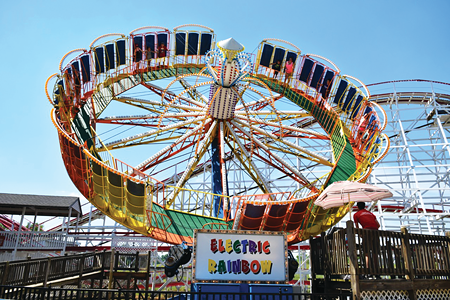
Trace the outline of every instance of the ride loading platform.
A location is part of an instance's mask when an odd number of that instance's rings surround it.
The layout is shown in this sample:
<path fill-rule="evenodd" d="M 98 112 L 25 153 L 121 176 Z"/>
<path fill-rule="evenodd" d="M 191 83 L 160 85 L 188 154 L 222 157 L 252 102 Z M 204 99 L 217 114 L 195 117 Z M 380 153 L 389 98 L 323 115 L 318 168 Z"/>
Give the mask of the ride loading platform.
<path fill-rule="evenodd" d="M 414 234 L 408 232 L 405 228 L 401 228 L 401 232 L 362 229 L 354 228 L 352 221 L 347 221 L 346 228 L 334 228 L 328 234 L 322 233 L 320 237 L 310 238 L 311 258 L 312 293 L 335 293 L 339 291 L 351 291 L 354 299 L 450 299 L 450 232 L 445 236 Z"/>

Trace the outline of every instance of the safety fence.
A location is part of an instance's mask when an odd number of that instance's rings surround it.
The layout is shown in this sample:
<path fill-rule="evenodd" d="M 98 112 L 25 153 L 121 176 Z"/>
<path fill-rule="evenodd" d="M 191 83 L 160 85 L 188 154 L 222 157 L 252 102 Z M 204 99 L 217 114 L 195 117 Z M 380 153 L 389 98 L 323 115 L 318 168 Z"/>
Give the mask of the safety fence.
<path fill-rule="evenodd" d="M 350 259 L 351 251 L 356 252 L 356 259 L 355 270 L 357 275 L 374 275 L 398 277 L 413 276 L 419 278 L 425 276 L 429 277 L 450 279 L 450 237 L 413 234 L 409 234 L 405 228 L 401 232 L 368 230 L 366 229 L 348 228 L 337 230 L 331 234 L 322 236 L 311 240 L 311 250 L 321 254 L 314 257 L 315 270 L 317 274 L 344 275 L 350 274 L 351 263 Z M 353 238 L 348 237 L 353 231 Z M 354 238 L 354 244 L 350 244 Z"/>
<path fill-rule="evenodd" d="M 40 259 L 32 259 L 7 262 L 0 263 L 0 283 L 4 285 L 25 286 L 35 284 L 41 284 L 46 286 L 48 282 L 55 280 L 63 279 L 75 276 L 80 278 L 87 273 L 98 272 L 103 271 L 109 264 L 111 252 L 104 251 L 68 256 L 52 257 Z"/>
<path fill-rule="evenodd" d="M 399 232 L 371 230 L 354 228 L 353 222 L 347 221 L 347 228 L 342 228 L 335 230 L 327 235 L 323 234 L 319 237 L 310 239 L 311 252 L 316 254 L 311 257 L 311 268 L 313 291 L 332 291 L 346 286 L 352 289 L 358 296 L 360 292 L 366 291 L 387 290 L 403 290 L 411 295 L 431 286 L 438 290 L 446 290 L 450 284 L 450 235 L 442 236 L 411 234 L 404 228 Z"/>
<path fill-rule="evenodd" d="M 94 277 L 99 280 L 106 278 L 108 271 L 110 275 L 114 272 L 139 272 L 148 274 L 150 266 L 151 255 L 152 251 L 144 252 L 125 253 L 113 250 L 111 251 L 92 252 L 81 254 L 43 258 L 12 261 L 4 262 L 0 263 L 0 285 L 19 286 L 41 286 L 56 285 L 63 280 L 79 284 L 86 276 Z"/>
<path fill-rule="evenodd" d="M 4 250 L 11 249 L 24 249 L 35 248 L 51 250 L 60 250 L 64 249 L 68 245 L 74 245 L 74 238 L 69 236 L 64 232 L 26 231 L 28 232 L 11 231 L 9 232 L 5 231 L 0 233 L 0 249 Z"/>
<path fill-rule="evenodd" d="M 278 293 L 216 293 L 194 292 L 174 292 L 154 291 L 132 290 L 110 289 L 80 289 L 58 288 L 46 287 L 48 288 L 37 288 L 6 286 L 0 286 L 0 297 L 10 299 L 34 299 L 36 300 L 53 299 L 139 299 L 166 300 L 171 299 L 184 300 L 188 299 L 195 300 L 214 300 L 218 299 L 235 300 L 298 300 L 321 299 L 334 299 L 338 300 L 351 299 L 351 293 L 336 293 L 332 294 L 316 293 L 283 293 L 281 287 Z"/>

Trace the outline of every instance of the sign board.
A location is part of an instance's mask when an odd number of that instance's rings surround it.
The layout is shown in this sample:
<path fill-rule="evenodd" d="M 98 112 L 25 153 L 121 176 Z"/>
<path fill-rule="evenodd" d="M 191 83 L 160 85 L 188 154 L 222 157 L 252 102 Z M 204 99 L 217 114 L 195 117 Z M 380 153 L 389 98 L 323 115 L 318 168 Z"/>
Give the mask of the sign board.
<path fill-rule="evenodd" d="M 265 283 L 287 283 L 288 279 L 287 260 L 287 247 L 286 234 L 279 232 L 243 231 L 229 230 L 205 230 L 203 229 L 194 231 L 194 244 L 193 279 L 197 282 L 233 282 L 240 283 L 244 282 Z"/>

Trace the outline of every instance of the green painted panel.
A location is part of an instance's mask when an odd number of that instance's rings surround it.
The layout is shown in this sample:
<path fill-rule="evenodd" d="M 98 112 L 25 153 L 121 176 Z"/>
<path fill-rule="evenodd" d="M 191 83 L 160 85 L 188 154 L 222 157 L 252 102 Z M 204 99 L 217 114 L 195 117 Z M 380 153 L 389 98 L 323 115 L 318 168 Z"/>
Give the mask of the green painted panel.
<path fill-rule="evenodd" d="M 339 159 L 333 173 L 330 177 L 328 184 L 336 181 L 347 180 L 356 170 L 356 160 L 351 146 L 347 137 L 343 136 L 340 124 L 335 124 L 332 117 L 329 112 L 321 110 L 320 108 L 316 106 L 308 99 L 297 92 L 292 90 L 288 90 L 284 92 L 284 96 L 313 115 L 313 116 L 326 132 L 331 135 L 331 142 L 335 159 Z M 283 88 L 274 82 L 266 79 L 260 79 L 277 92 L 283 92 Z"/>
<path fill-rule="evenodd" d="M 331 176 L 328 184 L 330 184 L 336 181 L 342 181 L 346 180 L 353 175 L 356 170 L 356 160 L 351 146 L 347 137 L 346 138 L 346 144 L 344 150 L 341 157 L 338 162 L 334 172 Z"/>
<path fill-rule="evenodd" d="M 168 225 L 169 218 L 173 223 L 167 228 L 167 232 L 184 236 L 192 236 L 194 229 L 199 229 L 203 227 L 203 225 L 210 223 L 215 223 L 228 224 L 230 229 L 232 225 L 232 221 L 228 222 L 223 221 L 212 218 L 194 215 L 182 212 L 170 210 L 164 210 L 161 206 L 157 205 L 153 205 L 152 210 L 159 214 L 155 214 L 156 217 L 153 217 L 151 221 L 151 225 L 158 228 L 163 228 Z M 216 225 L 212 227 L 219 230 L 219 225 Z M 162 219 L 160 218 L 164 218 L 164 225 Z M 222 226 L 221 230 L 226 228 Z M 166 216 L 161 216 L 160 214 L 164 215 Z"/>
<path fill-rule="evenodd" d="M 170 227 L 177 227 L 172 229 L 178 231 L 175 233 L 185 236 L 193 236 L 193 230 L 202 228 L 204 224 L 211 223 L 217 223 L 228 224 L 224 221 L 221 221 L 214 218 L 210 218 L 201 216 L 194 215 L 177 211 L 168 210 L 167 213 L 171 218 L 174 224 Z M 229 224 L 230 228 L 233 223 Z M 169 230 L 173 228 L 169 228 Z M 224 229 L 226 228 L 221 228 Z"/>

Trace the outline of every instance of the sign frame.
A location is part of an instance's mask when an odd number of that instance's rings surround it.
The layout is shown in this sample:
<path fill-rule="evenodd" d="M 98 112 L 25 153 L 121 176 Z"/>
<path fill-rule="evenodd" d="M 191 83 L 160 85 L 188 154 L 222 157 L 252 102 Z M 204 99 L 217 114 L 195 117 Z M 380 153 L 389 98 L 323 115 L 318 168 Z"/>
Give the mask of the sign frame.
<path fill-rule="evenodd" d="M 194 237 L 192 271 L 192 282 L 199 283 L 258 283 L 281 284 L 287 284 L 288 282 L 289 271 L 288 266 L 288 255 L 287 234 L 283 232 L 260 231 L 240 230 L 222 230 L 196 229 L 194 232 Z M 203 276 L 204 271 L 199 275 L 200 272 L 197 271 L 199 260 L 196 259 L 199 252 L 202 254 L 206 251 L 205 248 L 211 251 L 211 244 L 203 245 L 198 245 L 199 235 L 210 234 L 215 240 L 216 236 L 220 240 L 222 234 L 226 238 L 226 234 L 231 235 L 237 235 L 248 236 L 260 239 L 264 237 L 271 238 L 275 238 L 272 236 L 283 236 L 283 246 L 277 245 L 278 248 L 282 248 L 282 254 L 278 253 L 275 255 L 283 255 L 283 270 L 284 278 L 282 279 L 280 274 L 277 279 L 273 280 L 255 279 L 244 280 L 239 278 L 245 275 L 234 275 L 226 276 L 225 274 L 226 279 L 204 279 L 206 278 L 197 279 L 198 276 Z M 231 277 L 240 277 L 236 280 Z M 275 267 L 280 268 L 280 264 Z"/>

